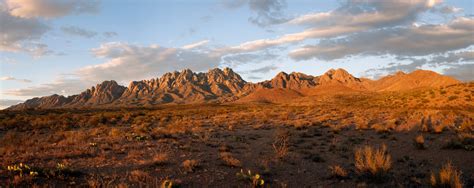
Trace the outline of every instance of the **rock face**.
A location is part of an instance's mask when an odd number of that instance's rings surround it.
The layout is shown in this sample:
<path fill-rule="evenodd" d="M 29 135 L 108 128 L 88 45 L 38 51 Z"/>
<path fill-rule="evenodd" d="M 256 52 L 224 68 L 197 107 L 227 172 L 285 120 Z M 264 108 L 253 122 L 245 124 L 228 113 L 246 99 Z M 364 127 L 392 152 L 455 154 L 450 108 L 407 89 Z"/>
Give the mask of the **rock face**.
<path fill-rule="evenodd" d="M 195 103 L 213 100 L 217 100 L 221 98 L 231 97 L 241 92 L 243 88 L 247 83 L 237 74 L 227 67 L 223 70 L 219 69 L 213 69 L 206 73 L 194 73 L 188 69 L 178 72 L 166 73 L 160 78 L 155 79 L 131 82 L 129 86 L 117 102 L 117 103 L 125 105 L 132 104 L 138 104 L 142 105 L 168 103 L 172 102 L 177 103 Z"/>
<path fill-rule="evenodd" d="M 347 72 L 346 70 L 342 69 L 330 69 L 330 70 L 326 72 L 326 73 L 319 77 L 318 81 L 319 85 L 332 84 L 340 84 L 355 88 L 356 89 L 362 89 L 364 88 L 361 83 L 361 79 L 355 77 Z"/>
<path fill-rule="evenodd" d="M 353 76 L 346 71 L 342 69 L 332 69 L 320 76 L 314 76 L 308 75 L 301 73 L 294 73 L 288 74 L 281 72 L 276 76 L 272 79 L 268 81 L 264 81 L 256 84 L 258 88 L 277 88 L 292 89 L 296 90 L 314 88 L 327 85 L 343 85 L 351 88 L 364 90 L 365 88 L 362 83 L 362 80 Z"/>
<path fill-rule="evenodd" d="M 259 83 L 257 83 L 257 87 L 260 88 L 277 88 L 292 89 L 299 90 L 297 89 L 316 87 L 317 83 L 316 77 L 315 77 L 301 73 L 294 73 L 288 74 L 284 72 L 281 72 L 278 74 L 272 79 L 268 81 L 264 81 Z"/>
<path fill-rule="evenodd" d="M 94 87 L 90 88 L 78 95 L 71 96 L 71 101 L 66 105 L 71 106 L 90 106 L 106 104 L 110 103 L 121 97 L 126 88 L 125 86 L 118 85 L 116 81 L 110 80 L 112 81 L 105 81 L 100 84 L 98 84 Z"/>
<path fill-rule="evenodd" d="M 32 108 L 65 108 L 88 107 L 110 107 L 125 106 L 129 107 L 146 106 L 168 103 L 192 103 L 240 101 L 245 102 L 257 101 L 268 102 L 278 102 L 290 99 L 312 95 L 354 92 L 369 92 L 400 91 L 414 89 L 422 87 L 437 87 L 459 83 L 459 81 L 447 76 L 443 76 L 431 71 L 418 70 L 408 74 L 401 72 L 375 80 L 357 78 L 342 69 L 332 69 L 320 76 L 313 76 L 294 72 L 289 74 L 282 72 L 276 75 L 273 79 L 257 83 L 248 83 L 231 69 L 227 68 L 223 69 L 210 69 L 207 73 L 195 73 L 188 69 L 167 73 L 161 77 L 148 80 L 136 81 L 131 82 L 128 87 L 121 86 L 114 81 L 105 81 L 77 95 L 66 97 L 58 95 L 30 99 L 20 104 L 9 107 L 8 110 L 18 110 Z"/>

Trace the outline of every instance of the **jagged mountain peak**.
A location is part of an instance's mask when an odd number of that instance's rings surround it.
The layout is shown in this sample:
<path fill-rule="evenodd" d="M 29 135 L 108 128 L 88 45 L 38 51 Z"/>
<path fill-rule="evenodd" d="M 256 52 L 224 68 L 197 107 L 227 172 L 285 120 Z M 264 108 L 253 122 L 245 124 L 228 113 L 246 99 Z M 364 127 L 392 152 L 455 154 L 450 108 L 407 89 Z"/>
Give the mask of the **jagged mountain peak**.
<path fill-rule="evenodd" d="M 345 70 L 341 68 L 337 68 L 339 69 L 331 69 L 324 73 L 323 76 L 326 76 L 332 79 L 339 79 L 344 78 L 355 77 L 353 76 Z"/>
<path fill-rule="evenodd" d="M 8 108 L 12 109 L 45 108 L 89 107 L 110 106 L 125 106 L 129 107 L 151 105 L 167 103 L 192 103 L 234 101 L 245 96 L 256 96 L 251 94 L 256 92 L 261 99 L 265 94 L 272 95 L 276 92 L 280 97 L 285 96 L 292 98 L 299 96 L 311 95 L 315 93 L 328 93 L 355 91 L 359 92 L 380 91 L 397 91 L 425 87 L 434 87 L 458 83 L 460 82 L 450 77 L 444 76 L 431 71 L 418 70 L 407 74 L 400 72 L 377 80 L 361 79 L 355 77 L 343 69 L 332 69 L 319 76 L 314 76 L 296 72 L 288 73 L 280 72 L 273 79 L 257 83 L 248 83 L 230 68 L 222 69 L 217 68 L 202 72 L 194 72 L 189 69 L 165 73 L 161 77 L 148 80 L 132 81 L 128 87 L 121 86 L 114 80 L 105 81 L 90 88 L 79 94 L 66 97 L 57 94 L 39 98 L 34 98 Z"/>
<path fill-rule="evenodd" d="M 274 78 L 283 78 L 287 79 L 289 75 L 285 72 L 282 71 L 278 73 Z"/>
<path fill-rule="evenodd" d="M 362 81 L 360 79 L 355 77 L 349 73 L 345 70 L 340 68 L 336 69 L 331 69 L 323 74 L 323 75 L 319 77 L 319 80 L 320 84 L 332 83 L 336 82 L 343 83 L 349 83 L 354 84 Z"/>
<path fill-rule="evenodd" d="M 406 75 L 406 73 L 402 71 L 397 71 L 394 75 L 398 76 L 405 75 Z"/>
<path fill-rule="evenodd" d="M 270 80 L 257 83 L 258 86 L 262 88 L 280 88 L 293 89 L 297 89 L 313 87 L 316 85 L 315 78 L 315 77 L 301 73 L 295 72 L 288 74 L 285 72 L 279 72 L 275 77 Z"/>
<path fill-rule="evenodd" d="M 208 72 L 201 72 L 197 73 L 187 69 L 166 73 L 162 77 L 155 79 L 136 82 L 132 82 L 127 89 L 119 101 L 120 101 L 126 104 L 128 100 L 140 101 L 153 104 L 157 103 L 172 102 L 183 103 L 192 101 L 199 102 L 217 98 L 228 95 L 233 95 L 239 93 L 245 85 L 246 83 L 243 79 L 230 68 L 226 68 L 223 70 L 217 68 L 208 70 Z"/>

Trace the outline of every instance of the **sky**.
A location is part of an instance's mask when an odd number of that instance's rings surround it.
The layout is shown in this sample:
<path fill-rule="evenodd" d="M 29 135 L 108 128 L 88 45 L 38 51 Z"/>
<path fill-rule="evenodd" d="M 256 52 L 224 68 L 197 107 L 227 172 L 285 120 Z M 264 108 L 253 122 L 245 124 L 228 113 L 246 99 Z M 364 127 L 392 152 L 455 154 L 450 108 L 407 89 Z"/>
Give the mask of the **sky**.
<path fill-rule="evenodd" d="M 247 81 L 256 82 L 270 79 L 281 71 L 320 75 L 332 68 L 343 68 L 358 77 L 376 78 L 399 71 L 410 72 L 416 69 L 432 70 L 465 81 L 474 80 L 474 0 L 348 0 L 329 1 L 321 0 L 140 0 L 0 0 L 0 109 L 30 98 L 55 94 L 68 95 L 76 94 L 105 80 L 114 80 L 127 87 L 130 81 L 156 78 L 167 72 L 185 69 L 201 72 L 214 68 L 230 67 Z"/>

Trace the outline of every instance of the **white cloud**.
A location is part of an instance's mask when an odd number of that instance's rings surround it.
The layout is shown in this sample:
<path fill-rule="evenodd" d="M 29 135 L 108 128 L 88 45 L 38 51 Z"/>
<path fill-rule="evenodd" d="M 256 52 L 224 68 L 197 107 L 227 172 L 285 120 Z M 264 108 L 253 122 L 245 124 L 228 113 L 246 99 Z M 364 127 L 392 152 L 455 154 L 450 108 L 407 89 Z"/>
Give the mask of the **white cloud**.
<path fill-rule="evenodd" d="M 0 81 L 15 81 L 27 83 L 31 83 L 33 81 L 26 79 L 20 79 L 10 76 L 3 76 L 5 77 L 0 77 Z"/>
<path fill-rule="evenodd" d="M 94 0 L 6 0 L 7 5 L 10 13 L 14 16 L 24 18 L 33 18 L 37 17 L 50 18 L 60 17 L 65 16 L 69 14 L 88 13 L 92 13 L 98 11 L 98 1 Z"/>
<path fill-rule="evenodd" d="M 56 93 L 65 95 L 76 94 L 91 86 L 104 80 L 115 80 L 123 83 L 135 80 L 147 79 L 158 77 L 167 72 L 188 68 L 197 71 L 204 71 L 218 66 L 221 59 L 221 57 L 213 53 L 196 51 L 177 48 L 168 48 L 155 45 L 145 46 L 135 45 L 124 43 L 115 42 L 113 43 L 106 43 L 97 48 L 93 49 L 92 52 L 95 56 L 107 59 L 107 61 L 101 64 L 93 65 L 84 67 L 78 70 L 73 73 L 74 78 L 58 78 L 55 82 L 38 86 L 6 91 L 2 94 L 16 96 L 39 96 L 50 95 Z"/>
<path fill-rule="evenodd" d="M 188 68 L 197 71 L 201 71 L 216 67 L 219 65 L 221 57 L 213 53 L 201 52 L 178 48 L 170 48 L 162 47 L 157 45 L 145 46 L 134 45 L 125 43 L 106 43 L 91 51 L 98 57 L 108 58 L 107 62 L 101 64 L 85 67 L 76 72 L 79 77 L 88 80 L 100 80 L 113 79 L 119 81 L 127 81 L 143 79 L 148 79 L 152 77 L 157 77 L 167 72 L 177 70 Z"/>
<path fill-rule="evenodd" d="M 418 57 L 404 56 L 405 57 L 399 56 L 392 59 L 393 62 L 389 63 L 385 66 L 369 69 L 365 71 L 365 76 L 383 75 L 392 74 L 398 71 L 411 72 L 417 69 L 435 69 L 439 72 L 443 72 L 444 74 L 452 76 L 457 79 L 465 81 L 469 81 L 474 79 L 474 69 L 472 69 L 474 61 L 474 51 L 471 49 L 464 49 L 458 51 L 450 52 L 438 55 Z"/>
<path fill-rule="evenodd" d="M 182 47 L 180 48 L 185 49 L 191 49 L 200 47 L 210 42 L 209 40 L 205 40 L 201 41 L 194 43 L 186 45 L 185 45 Z"/>
<path fill-rule="evenodd" d="M 41 96 L 46 96 L 54 94 L 68 95 L 73 94 L 77 94 L 83 91 L 97 82 L 92 83 L 81 80 L 75 79 L 70 79 L 60 78 L 51 83 L 46 84 L 42 84 L 38 86 L 29 87 L 25 88 L 17 89 L 6 90 L 1 94 L 13 96 L 36 97 Z"/>
<path fill-rule="evenodd" d="M 54 53 L 47 47 L 49 46 L 40 42 L 41 38 L 51 29 L 49 25 L 42 18 L 55 18 L 73 14 L 96 12 L 98 9 L 98 1 L 94 0 L 5 0 L 0 3 L 0 51 L 15 52 L 25 52 L 37 57 Z M 62 30 L 71 34 L 86 36 L 91 36 L 91 32 L 90 32 L 76 28 L 67 28 L 67 27 Z"/>
<path fill-rule="evenodd" d="M 12 52 L 25 51 L 29 51 L 24 45 L 29 42 L 39 40 L 46 32 L 50 30 L 50 27 L 42 22 L 36 19 L 24 19 L 13 16 L 8 13 L 4 7 L 0 4 L 0 51 L 8 51 Z"/>
<path fill-rule="evenodd" d="M 406 24 L 410 25 L 422 13 L 432 8 L 441 2 L 438 0 L 412 0 L 390 1 L 368 0 L 349 0 L 336 9 L 328 12 L 320 12 L 303 15 L 288 21 L 288 24 L 309 26 L 309 28 L 301 32 L 289 34 L 273 39 L 262 39 L 245 42 L 239 45 L 218 50 L 222 53 L 236 53 L 256 51 L 281 45 L 291 44 L 301 42 L 310 39 L 333 38 L 376 29 L 392 26 L 398 26 L 402 24 Z"/>
<path fill-rule="evenodd" d="M 474 32 L 474 19 L 461 17 L 454 20 L 447 24 L 414 26 L 389 28 L 354 34 L 342 39 L 333 39 L 321 40 L 317 45 L 308 45 L 292 51 L 289 56 L 297 60 L 302 60 L 316 58 L 326 60 L 331 60 L 343 58 L 356 55 L 385 55 L 408 56 L 422 56 L 439 53 L 444 53 L 450 51 L 466 48 L 474 44 L 474 38 L 472 33 Z"/>
<path fill-rule="evenodd" d="M 459 18 L 448 23 L 433 25 L 414 24 L 420 15 L 431 10 L 441 10 L 441 0 L 409 0 L 391 1 L 369 0 L 348 0 L 336 9 L 331 11 L 307 14 L 288 21 L 286 26 L 293 24 L 307 27 L 303 31 L 284 35 L 271 39 L 263 39 L 245 42 L 234 46 L 215 48 L 202 48 L 210 42 L 205 40 L 175 48 L 166 47 L 155 45 L 146 46 L 124 43 L 106 43 L 92 50 L 93 55 L 106 59 L 104 63 L 84 67 L 73 72 L 77 78 L 71 79 L 62 78 L 52 83 L 23 89 L 6 91 L 10 95 L 27 96 L 49 95 L 53 93 L 66 94 L 77 93 L 90 86 L 103 80 L 113 79 L 123 83 L 133 80 L 148 79 L 159 76 L 166 72 L 187 68 L 197 71 L 201 71 L 228 64 L 236 65 L 246 62 L 265 61 L 276 57 L 271 53 L 262 53 L 274 47 L 285 47 L 290 44 L 300 43 L 309 39 L 319 39 L 317 44 L 304 46 L 291 52 L 290 56 L 296 60 L 316 58 L 328 60 L 338 59 L 351 56 L 364 55 L 376 56 L 383 55 L 390 55 L 397 57 L 423 56 L 444 53 L 474 45 L 472 34 L 474 29 L 472 18 Z M 277 24 L 286 19 L 281 12 L 283 5 L 274 6 L 276 1 L 268 1 L 236 0 L 232 6 L 238 6 L 248 5 L 255 15 L 248 20 L 260 26 Z M 22 17 L 7 15 L 14 18 L 32 21 L 31 26 L 38 21 L 36 17 L 51 18 L 81 12 L 69 8 L 67 12 L 46 13 L 36 10 L 43 6 L 30 5 L 34 7 L 28 12 L 30 4 L 24 5 L 13 13 Z M 9 40 L 9 45 L 23 47 L 25 42 L 40 39 L 45 31 L 38 30 Z M 277 67 L 273 65 L 255 69 L 250 73 L 262 73 L 272 71 Z M 79 35 L 94 37 L 97 33 L 92 34 L 78 28 L 71 32 Z M 408 69 L 423 65 L 423 61 L 402 67 Z M 38 44 L 37 52 L 48 53 L 47 48 Z M 445 12 L 461 11 L 454 7 L 450 7 Z M 10 0 L 14 2 L 28 2 L 34 0 Z M 52 0 L 41 0 L 34 3 L 41 2 L 57 2 Z M 101 33 L 105 36 L 116 36 L 112 33 Z"/>
<path fill-rule="evenodd" d="M 309 29 L 299 33 L 287 34 L 281 37 L 274 39 L 261 39 L 247 42 L 234 46 L 225 48 L 217 49 L 216 52 L 224 54 L 233 53 L 237 53 L 252 52 L 262 50 L 273 47 L 295 43 L 303 41 L 308 39 L 315 38 L 319 38 L 334 37 L 354 32 L 363 29 L 358 27 L 347 27 L 341 26 L 343 27 L 339 27 L 323 28 L 324 29 L 317 28 Z"/>

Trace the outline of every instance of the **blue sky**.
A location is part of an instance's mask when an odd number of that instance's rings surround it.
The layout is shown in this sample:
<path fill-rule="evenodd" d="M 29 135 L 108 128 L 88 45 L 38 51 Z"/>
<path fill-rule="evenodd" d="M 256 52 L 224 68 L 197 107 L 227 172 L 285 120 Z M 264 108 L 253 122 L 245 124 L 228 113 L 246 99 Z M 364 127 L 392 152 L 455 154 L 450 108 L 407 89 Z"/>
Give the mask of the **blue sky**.
<path fill-rule="evenodd" d="M 403 0 L 399 1 L 353 0 L 327 1 L 301 0 L 290 1 L 280 0 L 158 0 L 0 0 L 0 92 L 1 106 L 13 103 L 33 97 L 48 95 L 56 93 L 66 95 L 76 94 L 83 90 L 103 81 L 113 79 L 124 85 L 133 80 L 149 79 L 160 76 L 166 72 L 188 68 L 194 71 L 204 71 L 217 67 L 231 67 L 249 81 L 255 82 L 269 79 L 281 71 L 319 75 L 331 68 L 344 68 L 356 76 L 372 78 L 402 70 L 408 72 L 420 68 L 432 70 L 464 80 L 474 80 L 474 2 L 469 0 Z"/>

